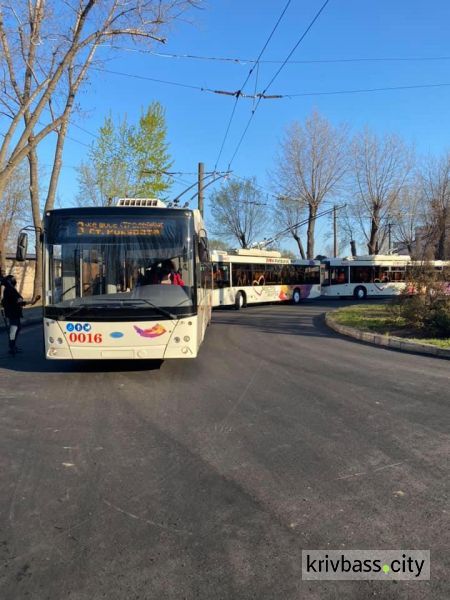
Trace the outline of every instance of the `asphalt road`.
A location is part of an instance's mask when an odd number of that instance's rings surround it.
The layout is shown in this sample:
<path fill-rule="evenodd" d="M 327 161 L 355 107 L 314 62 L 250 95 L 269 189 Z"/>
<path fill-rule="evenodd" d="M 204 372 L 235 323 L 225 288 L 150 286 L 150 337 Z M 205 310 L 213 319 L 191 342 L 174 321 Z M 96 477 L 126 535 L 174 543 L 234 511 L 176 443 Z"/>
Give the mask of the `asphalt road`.
<path fill-rule="evenodd" d="M 216 312 L 198 359 L 159 364 L 104 362 L 94 364 L 45 362 L 41 350 L 41 328 L 36 326 L 23 331 L 24 354 L 13 358 L 0 355 L 0 599 L 116 600 L 365 599 L 448 599 L 450 595 L 450 509 L 449 498 L 450 362 L 441 359 L 403 354 L 354 342 L 328 331 L 320 314 L 335 303 L 321 301 L 301 306 L 263 306 Z M 308 582 L 301 579 L 301 550 L 316 549 L 431 549 L 431 582 Z"/>

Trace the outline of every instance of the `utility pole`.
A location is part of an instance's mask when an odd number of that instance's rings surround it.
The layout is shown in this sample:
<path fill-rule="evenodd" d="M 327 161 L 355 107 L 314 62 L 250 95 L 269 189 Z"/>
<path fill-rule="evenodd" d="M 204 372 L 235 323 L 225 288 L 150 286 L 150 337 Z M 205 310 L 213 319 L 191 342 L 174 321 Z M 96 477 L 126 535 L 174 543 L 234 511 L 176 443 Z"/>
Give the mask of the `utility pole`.
<path fill-rule="evenodd" d="M 203 188 L 204 174 L 204 163 L 199 161 L 198 166 L 198 209 L 203 218 L 204 208 L 204 192 Z"/>
<path fill-rule="evenodd" d="M 337 208 L 335 204 L 333 207 L 333 224 L 334 244 L 334 257 L 338 257 L 338 251 L 337 230 Z"/>
<path fill-rule="evenodd" d="M 388 253 L 390 252 L 391 248 L 391 233 L 392 223 L 388 223 Z"/>

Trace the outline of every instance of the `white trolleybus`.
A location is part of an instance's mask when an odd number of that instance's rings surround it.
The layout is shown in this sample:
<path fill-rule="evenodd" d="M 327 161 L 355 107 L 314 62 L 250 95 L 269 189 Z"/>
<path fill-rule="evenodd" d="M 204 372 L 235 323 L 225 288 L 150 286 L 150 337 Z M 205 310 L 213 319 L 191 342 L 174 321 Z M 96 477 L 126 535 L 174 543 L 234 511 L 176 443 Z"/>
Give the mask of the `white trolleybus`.
<path fill-rule="evenodd" d="M 403 292 L 408 281 L 408 272 L 426 263 L 411 260 L 410 256 L 390 255 L 369 255 L 364 256 L 330 259 L 322 259 L 322 279 L 321 284 L 322 296 L 352 296 L 357 299 L 376 296 L 394 296 Z M 435 270 L 438 278 L 443 280 L 447 269 L 450 263 L 443 261 L 432 261 L 425 264 L 430 264 Z"/>
<path fill-rule="evenodd" d="M 320 262 L 312 260 L 293 260 L 286 258 L 282 258 L 280 252 L 251 249 L 240 249 L 231 253 L 216 251 L 212 252 L 213 274 L 214 285 L 213 306 L 229 306 L 234 305 L 238 310 L 252 303 L 291 301 L 296 304 L 305 299 L 320 297 Z"/>
<path fill-rule="evenodd" d="M 116 206 L 53 210 L 45 214 L 43 235 L 44 253 L 44 326 L 45 354 L 48 359 L 149 359 L 192 358 L 197 355 L 211 317 L 212 298 L 211 267 L 206 234 L 199 211 L 182 208 L 168 208 L 159 199 L 120 199 Z"/>

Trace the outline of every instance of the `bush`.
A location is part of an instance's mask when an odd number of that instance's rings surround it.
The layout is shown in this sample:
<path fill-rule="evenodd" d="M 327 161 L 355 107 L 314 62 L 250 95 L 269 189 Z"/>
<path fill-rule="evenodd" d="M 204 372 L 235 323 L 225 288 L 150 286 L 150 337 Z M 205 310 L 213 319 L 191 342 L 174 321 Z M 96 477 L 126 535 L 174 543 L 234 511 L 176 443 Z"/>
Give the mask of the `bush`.
<path fill-rule="evenodd" d="M 446 299 L 436 306 L 429 316 L 428 326 L 431 333 L 437 337 L 450 337 L 450 299 Z"/>
<path fill-rule="evenodd" d="M 391 306 L 392 313 L 404 319 L 406 326 L 420 331 L 425 335 L 443 338 L 450 337 L 450 298 L 443 282 L 437 279 L 435 270 L 425 264 L 411 272 L 404 292 Z"/>

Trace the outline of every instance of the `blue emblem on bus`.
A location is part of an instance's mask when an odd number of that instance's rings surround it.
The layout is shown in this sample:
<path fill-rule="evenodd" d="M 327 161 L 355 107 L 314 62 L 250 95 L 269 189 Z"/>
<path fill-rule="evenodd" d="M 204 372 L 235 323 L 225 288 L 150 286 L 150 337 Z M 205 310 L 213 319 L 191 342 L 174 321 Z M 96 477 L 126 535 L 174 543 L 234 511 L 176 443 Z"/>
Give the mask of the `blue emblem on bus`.
<path fill-rule="evenodd" d="M 83 330 L 86 332 L 89 332 L 91 329 L 91 324 L 87 323 L 86 322 L 83 326 Z"/>
<path fill-rule="evenodd" d="M 124 334 L 122 332 L 116 331 L 114 332 L 112 332 L 108 335 L 113 338 L 119 338 L 123 337 Z"/>
<path fill-rule="evenodd" d="M 81 332 L 83 328 L 82 324 L 80 323 L 76 323 L 75 325 L 75 329 L 77 332 Z"/>
<path fill-rule="evenodd" d="M 67 331 L 72 332 L 74 330 L 74 326 L 73 323 L 68 323 L 66 327 Z"/>

